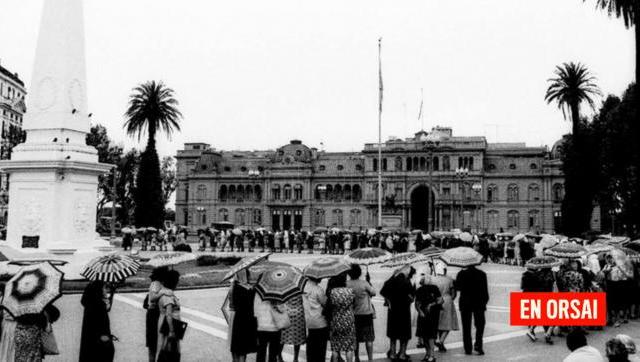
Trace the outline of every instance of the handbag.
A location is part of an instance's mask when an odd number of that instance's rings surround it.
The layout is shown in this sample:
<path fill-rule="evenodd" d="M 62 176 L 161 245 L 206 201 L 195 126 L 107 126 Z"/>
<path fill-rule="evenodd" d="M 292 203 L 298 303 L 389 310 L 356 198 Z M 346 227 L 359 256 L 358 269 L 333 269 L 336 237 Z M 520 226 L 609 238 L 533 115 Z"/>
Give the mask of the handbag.
<path fill-rule="evenodd" d="M 181 340 L 184 336 L 188 325 L 187 323 L 180 320 L 174 318 L 173 320 L 173 324 L 174 328 L 173 329 L 177 338 Z M 168 335 L 170 331 L 167 319 L 165 317 L 162 324 L 160 329 L 160 333 L 164 335 Z"/>
<path fill-rule="evenodd" d="M 289 328 L 291 325 L 291 321 L 289 316 L 287 312 L 286 311 L 282 312 L 278 311 L 274 308 L 272 308 L 271 311 L 272 316 L 277 329 L 279 330 L 283 330 Z"/>
<path fill-rule="evenodd" d="M 45 355 L 57 355 L 60 353 L 58 347 L 57 342 L 55 338 L 51 324 L 49 323 L 43 332 L 41 341 L 42 345 L 42 350 Z"/>

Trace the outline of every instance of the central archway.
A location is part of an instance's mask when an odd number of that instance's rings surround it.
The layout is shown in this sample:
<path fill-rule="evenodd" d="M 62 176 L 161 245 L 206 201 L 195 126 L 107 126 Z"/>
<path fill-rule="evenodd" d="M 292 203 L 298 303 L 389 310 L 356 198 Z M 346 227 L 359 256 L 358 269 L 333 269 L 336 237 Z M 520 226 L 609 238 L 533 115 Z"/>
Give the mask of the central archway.
<path fill-rule="evenodd" d="M 413 190 L 411 194 L 411 228 L 429 231 L 432 231 L 435 223 L 435 202 L 433 193 L 426 185 L 420 185 Z M 431 209 L 429 209 L 429 200 L 431 197 Z M 429 225 L 429 221 L 431 218 L 431 225 Z"/>

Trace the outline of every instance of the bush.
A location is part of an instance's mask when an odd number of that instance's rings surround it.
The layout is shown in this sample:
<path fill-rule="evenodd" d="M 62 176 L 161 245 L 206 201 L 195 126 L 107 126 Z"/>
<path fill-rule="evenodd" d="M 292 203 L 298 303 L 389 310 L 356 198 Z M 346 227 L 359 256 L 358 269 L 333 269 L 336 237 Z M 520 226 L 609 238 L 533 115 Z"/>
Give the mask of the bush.
<path fill-rule="evenodd" d="M 242 258 L 234 256 L 219 257 L 211 255 L 200 255 L 196 260 L 196 266 L 230 266 L 235 264 Z"/>

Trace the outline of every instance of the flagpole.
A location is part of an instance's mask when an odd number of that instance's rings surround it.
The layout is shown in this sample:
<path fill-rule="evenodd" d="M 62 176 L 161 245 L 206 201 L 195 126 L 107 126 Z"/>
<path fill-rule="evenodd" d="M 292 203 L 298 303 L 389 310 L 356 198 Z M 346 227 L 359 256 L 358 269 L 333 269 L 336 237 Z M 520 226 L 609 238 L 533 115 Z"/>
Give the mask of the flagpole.
<path fill-rule="evenodd" d="M 378 38 L 378 43 L 379 79 L 379 96 L 378 119 L 378 201 L 378 227 L 382 227 L 382 195 L 383 191 L 382 186 L 382 138 L 381 125 L 383 93 L 382 73 L 381 66 L 381 42 L 382 38 Z"/>

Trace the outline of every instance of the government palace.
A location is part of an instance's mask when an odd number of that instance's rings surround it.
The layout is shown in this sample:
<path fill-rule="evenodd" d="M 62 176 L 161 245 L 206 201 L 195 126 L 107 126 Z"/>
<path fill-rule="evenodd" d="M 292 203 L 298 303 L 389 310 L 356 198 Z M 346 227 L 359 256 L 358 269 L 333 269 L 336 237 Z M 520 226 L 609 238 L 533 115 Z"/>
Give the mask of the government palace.
<path fill-rule="evenodd" d="M 378 227 L 378 173 L 382 174 L 382 226 L 391 229 L 451 230 L 460 229 L 478 232 L 552 232 L 559 227 L 564 189 L 559 152 L 560 142 L 552 147 L 528 147 L 523 143 L 488 143 L 485 137 L 455 137 L 450 127 L 434 127 L 431 132 L 421 131 L 406 139 L 392 138 L 382 144 L 380 162 L 377 143 L 367 143 L 361 152 L 328 152 L 309 147 L 297 140 L 271 151 L 220 151 L 205 143 L 187 143 L 177 154 L 176 223 L 193 228 L 204 228 L 218 222 L 229 222 L 241 228 L 255 228 L 262 226 L 272 230 L 312 230 L 318 227 L 335 227 L 353 230 Z"/>

